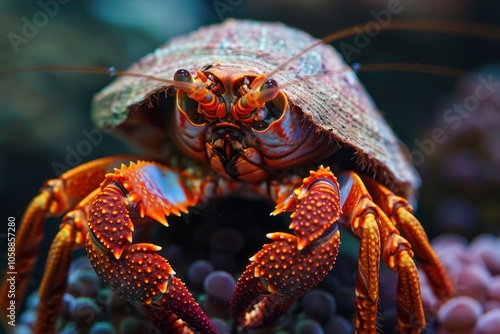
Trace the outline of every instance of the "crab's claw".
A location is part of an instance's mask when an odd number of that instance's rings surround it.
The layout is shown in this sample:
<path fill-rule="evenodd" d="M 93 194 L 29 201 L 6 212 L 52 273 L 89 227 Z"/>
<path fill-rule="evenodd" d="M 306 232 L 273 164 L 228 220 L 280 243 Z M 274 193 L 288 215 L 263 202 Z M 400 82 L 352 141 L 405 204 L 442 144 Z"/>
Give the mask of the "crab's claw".
<path fill-rule="evenodd" d="M 162 247 L 148 243 L 132 244 L 134 225 L 131 216 L 147 216 L 167 225 L 165 216 L 186 211 L 188 206 L 195 205 L 200 194 L 186 189 L 201 189 L 198 181 L 182 175 L 176 170 L 156 164 L 144 162 L 139 162 L 128 167 L 124 166 L 112 174 L 108 174 L 92 206 L 89 219 L 89 233 L 87 238 L 86 247 L 90 261 L 99 276 L 112 291 L 144 311 L 145 315 L 164 333 L 191 333 L 195 331 L 203 333 L 217 333 L 211 323 L 183 284 L 176 276 L 168 261 L 157 253 Z"/>
<path fill-rule="evenodd" d="M 320 167 L 318 171 L 312 171 L 310 177 L 304 179 L 302 186 L 296 189 L 293 194 L 282 203 L 278 204 L 273 214 L 277 214 L 286 211 L 293 211 L 291 216 L 292 220 L 290 227 L 295 231 L 295 235 L 284 233 L 271 233 L 267 235 L 273 242 L 265 245 L 258 253 L 251 258 L 251 262 L 238 281 L 230 303 L 232 315 L 241 330 L 261 327 L 277 319 L 287 311 L 297 299 L 322 281 L 334 264 L 337 255 L 340 242 L 339 230 L 336 223 L 341 214 L 339 187 L 336 179 L 329 169 Z"/>

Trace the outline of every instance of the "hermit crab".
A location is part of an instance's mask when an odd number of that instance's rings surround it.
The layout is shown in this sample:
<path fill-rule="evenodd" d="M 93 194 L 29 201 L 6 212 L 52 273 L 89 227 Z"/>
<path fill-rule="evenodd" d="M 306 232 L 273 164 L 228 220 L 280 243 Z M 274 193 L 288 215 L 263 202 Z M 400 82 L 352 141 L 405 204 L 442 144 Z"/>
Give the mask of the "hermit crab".
<path fill-rule="evenodd" d="M 25 285 L 37 253 L 26 241 L 36 244 L 42 234 L 44 217 L 66 213 L 50 252 L 40 290 L 41 307 L 35 333 L 52 332 L 59 312 L 72 250 L 84 247 L 96 272 L 111 290 L 137 307 L 164 333 L 217 333 L 213 326 L 165 258 L 157 254 L 160 245 L 134 242 L 133 229 L 154 220 L 166 226 L 170 215 L 178 215 L 205 201 L 230 194 L 250 191 L 276 203 L 274 215 L 290 212 L 292 233 L 276 232 L 267 235 L 271 241 L 250 258 L 250 263 L 237 282 L 230 304 L 235 331 L 244 332 L 272 323 L 286 312 L 298 298 L 322 281 L 335 263 L 340 242 L 340 225 L 359 238 L 355 328 L 357 333 L 376 333 L 380 261 L 398 274 L 397 296 L 398 330 L 402 333 L 419 333 L 426 326 L 415 259 L 427 276 L 435 294 L 442 302 L 453 295 L 453 287 L 431 246 L 419 221 L 413 216 L 411 203 L 421 180 L 409 162 L 405 149 L 386 123 L 352 71 L 331 46 L 322 44 L 305 33 L 278 23 L 228 20 L 221 24 L 203 28 L 185 37 L 177 38 L 142 59 L 115 81 L 94 97 L 92 116 L 98 126 L 122 137 L 144 151 L 144 156 L 123 156 L 107 157 L 81 165 L 46 183 L 27 208 L 17 238 L 19 296 Z M 0 295 L 3 311 L 7 299 L 4 285 Z M 176 233 L 167 229 L 163 233 Z"/>

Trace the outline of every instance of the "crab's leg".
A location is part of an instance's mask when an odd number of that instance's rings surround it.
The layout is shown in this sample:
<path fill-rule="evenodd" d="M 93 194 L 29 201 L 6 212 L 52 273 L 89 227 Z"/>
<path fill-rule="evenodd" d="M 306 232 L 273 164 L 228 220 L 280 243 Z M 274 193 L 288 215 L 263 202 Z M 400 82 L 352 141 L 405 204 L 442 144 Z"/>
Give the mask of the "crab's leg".
<path fill-rule="evenodd" d="M 140 222 L 139 216 L 146 216 L 167 225 L 165 217 L 171 214 L 178 215 L 208 197 L 207 192 L 214 187 L 206 187 L 207 179 L 157 164 L 140 161 L 136 164 L 132 163 L 129 167 L 123 166 L 112 174 L 108 174 L 92 207 L 89 217 L 89 232 L 86 243 L 87 252 L 92 265 L 100 277 L 108 287 L 120 296 L 143 310 L 148 318 L 164 333 L 184 333 L 194 331 L 205 333 L 217 333 L 211 323 L 187 290 L 183 283 L 178 279 L 166 259 L 156 253 L 162 248 L 150 243 L 133 244 L 134 223 Z"/>
<path fill-rule="evenodd" d="M 397 196 L 388 189 L 372 179 L 363 175 L 362 179 L 374 200 L 398 228 L 404 232 L 405 237 L 410 243 L 420 266 L 426 274 L 435 294 L 441 303 L 446 301 L 454 295 L 454 287 L 443 266 L 433 249 L 423 228 L 419 221 L 411 214 L 412 208 L 404 198 Z"/>
<path fill-rule="evenodd" d="M 39 300 L 37 318 L 33 331 L 34 334 L 53 333 L 61 309 L 63 296 L 66 291 L 69 268 L 71 263 L 71 252 L 84 246 L 85 238 L 88 232 L 87 221 L 87 217 L 91 205 L 98 193 L 100 189 L 95 189 L 72 210 L 65 215 L 63 219 L 58 232 L 51 244 L 41 284 L 39 290 Z"/>
<path fill-rule="evenodd" d="M 98 187 L 105 174 L 123 162 L 133 158 L 128 156 L 118 156 L 99 159 L 79 166 L 64 173 L 58 178 L 46 182 L 40 192 L 29 204 L 22 218 L 21 223 L 16 235 L 16 244 L 15 248 L 16 260 L 15 270 L 7 271 L 15 271 L 16 283 L 15 305 L 19 309 L 34 265 L 37 259 L 44 232 L 44 218 L 59 215 L 69 210 L 91 192 Z M 8 320 L 5 313 L 12 299 L 8 298 L 9 285 L 4 276 L 0 290 L 0 307 L 1 319 L 5 328 L 12 328 L 6 324 Z"/>
<path fill-rule="evenodd" d="M 341 213 L 339 187 L 336 179 L 329 169 L 320 167 L 318 171 L 311 171 L 310 177 L 304 179 L 302 186 L 298 188 L 286 199 L 278 204 L 273 214 L 277 214 L 286 211 L 293 211 L 290 228 L 294 230 L 295 235 L 284 233 L 271 233 L 267 235 L 273 242 L 263 246 L 262 250 L 251 258 L 251 262 L 239 279 L 230 302 L 231 314 L 241 330 L 260 327 L 270 323 L 284 314 L 295 301 L 305 293 L 322 281 L 335 262 L 340 242 L 340 238 L 336 223 Z"/>
<path fill-rule="evenodd" d="M 396 228 L 381 208 L 374 203 L 368 191 L 358 175 L 353 172 L 346 172 L 339 177 L 339 182 L 341 186 L 343 215 L 340 221 L 353 231 L 360 239 L 360 243 L 357 278 L 356 283 L 356 333 L 375 333 L 377 312 L 380 256 L 388 267 L 399 274 L 397 289 L 398 321 L 398 333 L 420 333 L 425 325 L 425 318 L 420 293 L 420 287 L 418 271 L 412 258 L 413 252 L 409 242 L 401 236 Z"/>

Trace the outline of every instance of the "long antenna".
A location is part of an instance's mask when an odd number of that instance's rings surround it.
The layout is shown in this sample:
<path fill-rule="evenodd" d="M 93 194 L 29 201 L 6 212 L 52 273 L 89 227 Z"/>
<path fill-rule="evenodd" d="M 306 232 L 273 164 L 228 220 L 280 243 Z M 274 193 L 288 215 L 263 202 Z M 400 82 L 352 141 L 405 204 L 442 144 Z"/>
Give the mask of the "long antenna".
<path fill-rule="evenodd" d="M 380 25 L 380 31 L 392 31 L 396 30 L 405 31 L 412 31 L 435 32 L 455 34 L 496 40 L 500 41 L 500 29 L 496 27 L 477 23 L 466 22 L 458 20 L 448 19 L 431 19 L 426 18 L 422 19 L 395 19 L 385 26 Z M 324 43 L 329 43 L 358 34 L 359 30 L 356 29 L 363 25 L 361 24 L 339 30 L 322 38 L 299 53 L 290 58 L 268 74 L 267 77 L 271 78 L 276 73 L 312 49 Z"/>

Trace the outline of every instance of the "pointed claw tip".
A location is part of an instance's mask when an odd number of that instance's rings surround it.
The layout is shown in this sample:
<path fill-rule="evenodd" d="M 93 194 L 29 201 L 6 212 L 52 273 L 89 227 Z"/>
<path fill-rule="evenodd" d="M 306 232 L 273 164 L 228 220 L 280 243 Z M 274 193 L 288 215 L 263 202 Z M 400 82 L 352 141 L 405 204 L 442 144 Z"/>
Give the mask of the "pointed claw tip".
<path fill-rule="evenodd" d="M 307 196 L 308 192 L 306 189 L 301 189 L 300 193 L 296 194 L 297 195 L 297 199 L 300 200 L 304 199 Z"/>
<path fill-rule="evenodd" d="M 169 225 L 165 217 L 161 217 L 163 218 L 158 218 L 157 221 L 166 227 L 170 226 Z"/>
<path fill-rule="evenodd" d="M 167 291 L 168 286 L 167 281 L 164 282 L 157 285 L 157 289 L 163 294 Z"/>
<path fill-rule="evenodd" d="M 156 252 L 162 250 L 162 247 L 154 244 L 149 244 L 151 248 L 151 250 Z"/>
<path fill-rule="evenodd" d="M 298 237 L 297 244 L 297 248 L 300 252 L 302 250 L 309 245 L 310 241 L 306 238 L 307 239 L 301 239 L 303 238 L 299 239 Z"/>
<path fill-rule="evenodd" d="M 113 255 L 117 261 L 118 260 L 119 260 L 123 251 L 122 249 L 114 249 L 112 251 Z"/>

